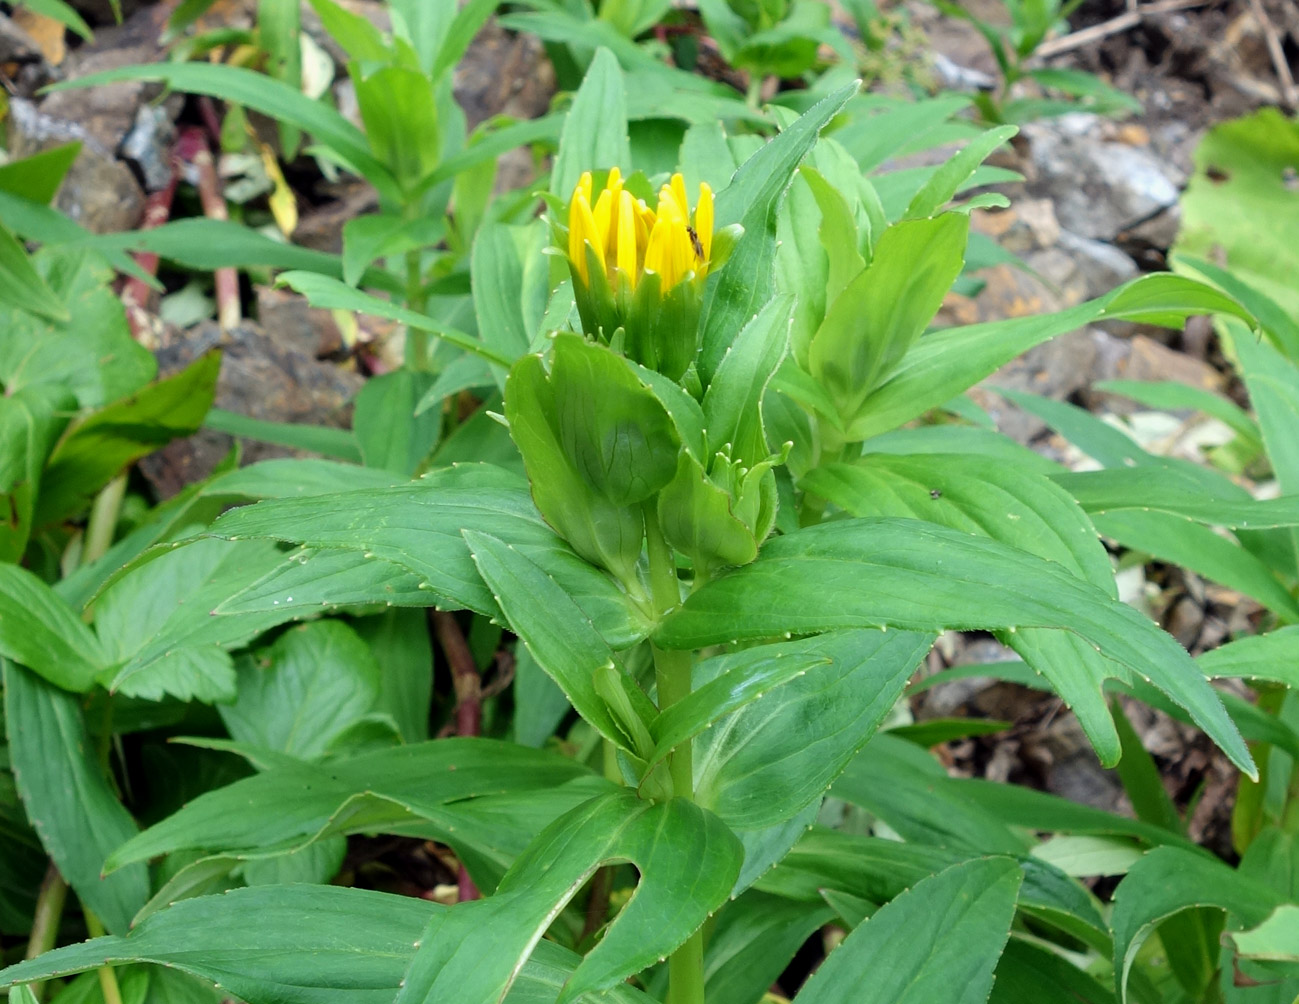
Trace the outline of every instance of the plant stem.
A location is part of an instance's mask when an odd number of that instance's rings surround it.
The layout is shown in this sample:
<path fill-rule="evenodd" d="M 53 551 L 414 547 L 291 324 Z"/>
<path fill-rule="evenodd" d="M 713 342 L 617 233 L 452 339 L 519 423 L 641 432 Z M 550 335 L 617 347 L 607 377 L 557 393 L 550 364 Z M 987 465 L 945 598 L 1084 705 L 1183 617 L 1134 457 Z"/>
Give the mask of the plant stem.
<path fill-rule="evenodd" d="M 657 615 L 661 618 L 680 604 L 681 597 L 675 557 L 662 532 L 654 505 L 645 506 L 644 514 L 652 601 Z M 669 960 L 669 1004 L 704 1004 L 703 929 L 695 933 L 672 954 Z M 659 707 L 660 711 L 688 696 L 691 690 L 692 652 L 662 649 L 652 645 Z M 693 801 L 693 769 L 691 744 L 687 742 L 676 748 L 670 756 L 669 771 L 675 796 Z"/>
<path fill-rule="evenodd" d="M 83 550 L 80 564 L 90 564 L 103 556 L 111 545 L 125 491 L 127 479 L 125 473 L 115 477 L 104 486 L 94 500 L 87 525 Z"/>
<path fill-rule="evenodd" d="M 109 965 L 104 965 L 99 967 L 97 972 L 105 1004 L 122 1004 L 122 996 L 113 967 Z M 92 938 L 101 937 L 107 932 L 92 911 L 82 905 L 88 931 Z"/>
<path fill-rule="evenodd" d="M 52 860 L 39 891 L 34 913 L 34 918 L 25 959 L 33 959 L 51 949 L 55 943 L 68 887 Z M 44 983 L 30 983 L 29 988 L 37 1002 L 43 998 Z"/>
<path fill-rule="evenodd" d="M 406 308 L 423 314 L 426 298 L 423 291 L 421 253 L 417 248 L 407 252 L 405 257 L 406 271 Z M 410 369 L 421 371 L 429 369 L 429 361 L 430 333 L 408 325 L 406 335 L 405 365 Z"/>

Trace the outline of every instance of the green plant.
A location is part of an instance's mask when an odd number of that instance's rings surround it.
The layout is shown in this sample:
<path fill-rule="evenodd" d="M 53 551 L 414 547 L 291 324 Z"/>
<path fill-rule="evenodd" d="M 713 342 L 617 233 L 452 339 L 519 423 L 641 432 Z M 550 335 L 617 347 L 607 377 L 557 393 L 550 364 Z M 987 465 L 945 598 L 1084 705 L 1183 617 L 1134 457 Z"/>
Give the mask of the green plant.
<path fill-rule="evenodd" d="M 1195 312 L 1253 318 L 1234 298 L 1185 276 L 1153 275 L 1058 314 L 926 332 L 965 263 L 972 198 L 953 204 L 1010 128 L 978 134 L 948 163 L 899 177 L 866 178 L 899 136 L 877 137 L 882 115 L 938 127 L 953 107 L 880 105 L 841 87 L 798 114 L 771 109 L 782 130 L 768 142 L 701 121 L 685 132 L 676 177 L 638 164 L 628 137 L 628 80 L 612 53 L 598 50 L 567 115 L 549 185 L 550 220 L 478 228 L 469 257 L 476 336 L 309 270 L 281 277 L 322 304 L 373 311 L 442 333 L 446 366 L 420 396 L 434 406 L 467 388 L 487 402 L 434 451 L 408 391 L 402 408 L 359 410 L 352 445 L 365 464 L 289 460 L 222 472 L 154 511 L 68 579 L 6 566 L 0 601 L 30 611 L 28 627 L 0 617 L 10 757 L 27 813 L 75 893 L 112 934 L 4 969 L 6 986 L 119 964 L 151 963 L 194 975 L 246 1000 L 756 1002 L 809 934 L 831 920 L 853 930 L 798 993 L 800 1004 L 1023 998 L 1038 972 L 1087 1000 L 1109 992 L 1072 960 L 1123 970 L 1148 917 L 1108 923 L 1094 898 L 1025 831 L 1121 834 L 1125 850 L 1165 843 L 1195 855 L 1170 829 L 1098 815 L 1022 789 L 948 780 L 919 745 L 878 731 L 940 630 L 991 630 L 1074 709 L 1105 764 L 1130 748 L 1101 688 L 1107 679 L 1138 685 L 1200 725 L 1243 771 L 1254 771 L 1247 745 L 1202 670 L 1170 636 L 1117 598 L 1111 564 L 1087 512 L 1028 455 L 991 433 L 948 424 L 903 429 L 1031 346 L 1102 317 L 1172 324 Z M 327 886 L 347 834 L 412 835 L 453 848 L 460 902 L 448 907 L 371 890 Z M 142 832 L 93 757 L 136 728 L 144 750 L 185 734 L 220 778 L 190 801 L 149 801 Z M 427 741 L 430 649 L 420 610 L 434 605 L 455 694 L 436 708 L 457 736 Z M 826 793 L 865 808 L 900 840 L 814 827 Z M 506 628 L 518 638 L 512 697 L 484 699 L 482 676 Z"/>
<path fill-rule="evenodd" d="M 935 6 L 945 14 L 970 21 L 988 43 L 1001 73 L 1000 85 L 996 92 L 981 92 L 974 99 L 985 120 L 992 123 L 1019 123 L 1079 110 L 1093 111 L 1102 114 L 1120 114 L 1141 109 L 1140 102 L 1085 71 L 1030 66 L 1029 61 L 1050 31 L 1063 24 L 1067 26 L 1066 18 L 1081 4 L 1077 0 L 1003 0 L 1009 23 L 1004 25 L 982 20 L 963 4 L 941 0 L 933 0 Z M 1055 92 L 1063 97 L 1017 96 L 1012 92 L 1021 81 L 1032 81 L 1046 93 Z"/>

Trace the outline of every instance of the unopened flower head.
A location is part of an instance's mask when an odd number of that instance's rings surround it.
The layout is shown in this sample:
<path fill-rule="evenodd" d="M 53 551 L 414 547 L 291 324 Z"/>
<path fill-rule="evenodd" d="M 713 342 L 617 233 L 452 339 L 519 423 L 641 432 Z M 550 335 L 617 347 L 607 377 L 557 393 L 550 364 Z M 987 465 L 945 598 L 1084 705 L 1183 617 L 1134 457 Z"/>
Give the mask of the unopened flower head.
<path fill-rule="evenodd" d="M 591 282 L 588 246 L 615 290 L 621 278 L 633 292 L 645 276 L 657 276 L 661 295 L 686 279 L 701 281 L 707 276 L 713 239 L 713 196 L 709 185 L 701 182 L 695 212 L 691 218 L 683 175 L 676 173 L 659 191 L 657 205 L 652 209 L 624 187 L 620 171 L 616 167 L 610 170 L 605 187 L 596 195 L 590 171 L 582 175 L 570 200 L 568 256 L 576 280 L 589 287 Z"/>
<path fill-rule="evenodd" d="M 679 381 L 695 358 L 704 281 L 723 261 L 739 230 L 734 226 L 715 233 L 712 189 L 703 182 L 692 213 L 683 176 L 676 173 L 660 188 L 655 206 L 634 194 L 635 178 L 629 184 L 615 167 L 597 191 L 592 173 L 583 173 L 570 198 L 567 233 L 560 231 L 557 242 L 567 259 L 583 329 L 588 336 L 608 344 L 641 364 Z"/>

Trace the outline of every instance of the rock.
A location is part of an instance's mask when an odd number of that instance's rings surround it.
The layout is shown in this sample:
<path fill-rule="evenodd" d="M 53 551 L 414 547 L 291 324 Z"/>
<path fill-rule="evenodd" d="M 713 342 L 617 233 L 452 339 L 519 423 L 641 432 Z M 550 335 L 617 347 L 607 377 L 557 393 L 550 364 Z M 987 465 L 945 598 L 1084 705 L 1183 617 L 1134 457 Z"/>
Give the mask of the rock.
<path fill-rule="evenodd" d="M 1055 399 L 1064 399 L 1086 387 L 1092 378 L 1099 352 L 1097 341 L 1089 328 L 1065 334 L 1036 346 L 1003 367 L 971 390 L 971 395 L 996 421 L 1001 432 L 1026 445 L 1046 430 L 1046 424 L 1036 417 L 1018 409 L 995 393 L 997 387 L 1026 391 Z"/>
<path fill-rule="evenodd" d="M 1059 235 L 1058 247 L 1073 260 L 1084 283 L 1086 296 L 1090 298 L 1099 296 L 1110 291 L 1122 283 L 1137 276 L 1139 270 L 1132 258 L 1111 244 L 1081 236 L 1063 229 Z"/>
<path fill-rule="evenodd" d="M 134 125 L 124 138 L 118 150 L 119 155 L 134 166 L 147 191 L 157 191 L 168 186 L 172 177 L 171 146 L 175 137 L 174 121 L 165 108 L 147 104 L 138 107 Z"/>
<path fill-rule="evenodd" d="M 288 291 L 259 285 L 256 289 L 258 323 L 264 331 L 271 333 L 276 340 L 289 346 L 299 353 L 318 359 L 337 351 L 344 341 L 331 311 L 310 306 L 305 297 Z"/>
<path fill-rule="evenodd" d="M 1052 199 L 1062 227 L 1084 237 L 1112 242 L 1121 231 L 1147 220 L 1177 202 L 1182 174 L 1146 147 L 1133 146 L 1105 138 L 1106 129 L 1115 127 L 1092 114 L 1072 113 L 1054 120 L 1026 125 L 1023 132 L 1030 143 L 1032 175 L 1028 187 L 1031 194 Z"/>
<path fill-rule="evenodd" d="M 44 57 L 39 45 L 23 28 L 7 15 L 0 13 L 0 64 L 44 62 Z"/>
<path fill-rule="evenodd" d="M 935 51 L 933 55 L 933 65 L 936 76 L 944 89 L 970 93 L 994 90 L 997 85 L 997 79 L 992 74 L 958 64 L 942 53 Z"/>
<path fill-rule="evenodd" d="M 1152 248 L 1165 251 L 1173 245 L 1180 228 L 1182 217 L 1180 203 L 1168 208 L 1124 231 L 1119 236 L 1120 244 L 1132 241 L 1140 242 Z"/>
<path fill-rule="evenodd" d="M 316 359 L 313 335 L 291 323 L 272 334 L 256 322 L 245 321 L 223 335 L 215 322 L 206 321 L 184 332 L 169 326 L 157 354 L 162 374 L 174 373 L 210 349 L 221 347 L 224 353 L 215 406 L 263 420 L 343 427 L 350 427 L 350 401 L 363 383 L 362 375 Z M 176 441 L 141 462 L 140 468 L 162 498 L 170 497 L 186 485 L 208 476 L 231 448 L 232 436 L 204 429 L 194 436 Z M 241 461 L 245 464 L 268 458 L 303 454 L 282 447 L 244 440 Z"/>
<path fill-rule="evenodd" d="M 1060 228 L 1051 199 L 1024 198 L 1014 202 L 1009 208 L 998 210 L 976 210 L 972 215 L 972 228 L 996 240 L 1004 250 L 1020 255 L 1054 246 L 1060 237 Z"/>
<path fill-rule="evenodd" d="M 534 36 L 508 33 L 492 18 L 478 34 L 455 70 L 453 86 L 455 96 L 465 113 L 469 130 L 496 114 L 507 114 L 520 119 L 536 118 L 548 111 L 556 86 L 553 68 L 540 41 Z M 526 148 L 508 152 L 499 158 L 495 186 L 497 193 L 523 187 L 536 176 L 530 152 Z"/>
<path fill-rule="evenodd" d="M 118 160 L 78 123 L 46 115 L 25 99 L 13 98 L 10 103 L 9 128 L 9 151 L 14 158 L 22 158 L 68 142 L 81 141 L 82 148 L 62 184 L 55 201 L 55 206 L 92 233 L 106 233 L 131 229 L 137 224 L 143 210 L 145 196 L 130 168 Z"/>

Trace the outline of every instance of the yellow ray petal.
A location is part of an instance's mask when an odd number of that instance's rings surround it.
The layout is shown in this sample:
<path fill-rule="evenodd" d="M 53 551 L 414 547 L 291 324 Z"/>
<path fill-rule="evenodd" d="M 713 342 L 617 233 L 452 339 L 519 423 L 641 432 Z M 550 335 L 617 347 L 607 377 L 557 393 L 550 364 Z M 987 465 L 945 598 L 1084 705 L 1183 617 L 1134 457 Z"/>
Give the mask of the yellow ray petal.
<path fill-rule="evenodd" d="M 634 288 L 636 280 L 637 248 L 633 199 L 629 192 L 622 190 L 619 194 L 616 241 L 616 265 Z"/>
<path fill-rule="evenodd" d="M 575 197 L 570 208 L 569 231 L 569 258 L 583 283 L 590 284 L 585 247 L 588 243 L 597 250 L 597 255 L 602 255 L 602 249 L 597 236 L 595 223 L 591 208 L 586 200 Z"/>
<path fill-rule="evenodd" d="M 613 242 L 613 195 L 606 187 L 599 195 L 592 210 L 595 238 L 592 243 L 596 250 L 599 260 L 607 262 L 607 256 Z"/>
<path fill-rule="evenodd" d="M 660 275 L 660 290 L 666 290 L 670 285 L 668 272 L 671 268 L 669 242 L 671 227 L 667 221 L 659 219 L 654 225 L 649 237 L 646 249 L 644 267 L 646 271 Z"/>
<path fill-rule="evenodd" d="M 674 173 L 670 180 L 670 184 L 671 190 L 682 213 L 683 220 L 688 218 L 688 202 L 684 179 L 682 173 Z"/>
<path fill-rule="evenodd" d="M 695 213 L 695 229 L 703 255 L 703 261 L 705 265 L 710 261 L 714 226 L 714 204 L 712 190 L 707 183 L 701 181 L 699 201 Z"/>

